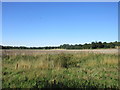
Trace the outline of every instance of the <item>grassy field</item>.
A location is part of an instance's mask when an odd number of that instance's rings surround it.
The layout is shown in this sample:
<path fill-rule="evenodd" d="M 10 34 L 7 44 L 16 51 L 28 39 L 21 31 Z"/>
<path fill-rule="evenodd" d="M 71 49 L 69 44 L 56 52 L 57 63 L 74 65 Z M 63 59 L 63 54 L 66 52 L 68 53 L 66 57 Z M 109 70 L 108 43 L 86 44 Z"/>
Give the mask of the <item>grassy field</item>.
<path fill-rule="evenodd" d="M 2 87 L 5 88 L 114 88 L 118 89 L 119 88 L 118 81 L 118 55 L 114 53 L 110 54 L 99 53 L 79 52 L 75 53 L 75 52 L 70 53 L 66 53 L 62 52 L 58 53 L 54 52 L 50 53 L 45 53 L 33 54 L 33 53 L 29 51 L 30 54 L 28 54 L 21 52 L 24 54 L 15 54 L 18 52 L 14 52 L 14 54 L 12 54 L 7 51 L 4 51 L 2 57 Z"/>

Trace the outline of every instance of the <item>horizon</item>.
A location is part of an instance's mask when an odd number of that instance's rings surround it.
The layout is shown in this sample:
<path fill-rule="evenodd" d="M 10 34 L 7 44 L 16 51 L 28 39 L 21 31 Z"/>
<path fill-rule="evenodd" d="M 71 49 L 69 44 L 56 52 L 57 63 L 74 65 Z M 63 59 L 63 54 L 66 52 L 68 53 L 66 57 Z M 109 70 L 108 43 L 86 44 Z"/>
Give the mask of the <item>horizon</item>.
<path fill-rule="evenodd" d="M 22 46 L 23 45 L 19 46 L 9 45 L 0 45 L 1 46 L 5 46 L 18 47 L 59 47 L 61 45 L 55 46 L 24 46 L 26 45 Z M 93 42 L 100 42 L 105 43 L 101 41 L 93 41 L 86 44 L 90 44 Z M 83 45 L 87 43 L 80 44 L 82 43 L 78 43 L 77 45 L 79 45 L 79 44 Z M 115 42 L 117 41 L 112 41 L 110 42 L 105 42 L 108 43 Z M 71 45 L 75 45 L 77 44 L 68 44 Z M 64 44 L 60 44 L 63 45 L 64 45 Z M 119 42 L 118 40 L 117 42 Z M 68 43 L 64 43 L 66 44 Z"/>
<path fill-rule="evenodd" d="M 118 3 L 116 2 L 41 2 L 37 3 L 33 2 L 22 2 L 17 3 L 13 2 L 7 3 L 9 2 L 3 2 L 2 7 L 3 13 L 2 11 L 3 20 L 2 18 L 3 26 L 3 40 L 1 45 L 6 46 L 15 46 L 38 47 L 53 46 L 57 46 L 65 44 L 73 44 L 71 45 L 77 44 L 81 44 L 95 42 L 95 41 L 100 42 L 98 41 L 105 42 L 111 42 L 118 41 Z"/>

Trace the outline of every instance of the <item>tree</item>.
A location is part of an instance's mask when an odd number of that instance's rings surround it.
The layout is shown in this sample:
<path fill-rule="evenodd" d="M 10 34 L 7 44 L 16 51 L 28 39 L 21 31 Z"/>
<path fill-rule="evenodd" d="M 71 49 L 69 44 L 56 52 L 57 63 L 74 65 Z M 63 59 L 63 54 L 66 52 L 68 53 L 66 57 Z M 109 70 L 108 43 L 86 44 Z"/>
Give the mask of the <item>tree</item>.
<path fill-rule="evenodd" d="M 92 49 L 96 49 L 97 47 L 96 43 L 94 42 L 90 43 L 92 44 Z"/>

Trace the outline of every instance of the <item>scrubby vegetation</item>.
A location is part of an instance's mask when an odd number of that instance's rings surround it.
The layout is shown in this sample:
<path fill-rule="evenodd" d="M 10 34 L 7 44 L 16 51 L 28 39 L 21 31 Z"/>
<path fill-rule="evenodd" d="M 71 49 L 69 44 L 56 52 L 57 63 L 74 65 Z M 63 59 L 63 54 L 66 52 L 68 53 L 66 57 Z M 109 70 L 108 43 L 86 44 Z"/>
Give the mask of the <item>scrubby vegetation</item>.
<path fill-rule="evenodd" d="M 3 75 L 2 80 L 2 87 L 5 88 L 114 88 L 118 89 L 119 88 L 118 81 L 118 55 L 116 54 L 102 54 L 88 53 L 84 53 L 80 52 L 82 53 L 73 53 L 69 54 L 65 53 L 55 54 L 50 54 L 30 55 L 3 55 L 3 60 L 2 65 L 3 69 L 2 74 Z"/>

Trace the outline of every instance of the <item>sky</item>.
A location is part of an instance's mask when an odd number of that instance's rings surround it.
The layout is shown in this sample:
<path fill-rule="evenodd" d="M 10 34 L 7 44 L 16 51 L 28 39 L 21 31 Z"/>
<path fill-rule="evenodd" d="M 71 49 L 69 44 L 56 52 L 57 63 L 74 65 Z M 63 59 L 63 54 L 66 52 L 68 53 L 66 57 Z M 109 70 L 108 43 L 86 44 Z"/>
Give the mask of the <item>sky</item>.
<path fill-rule="evenodd" d="M 89 43 L 93 41 L 97 41 L 108 42 L 118 41 L 118 3 L 116 2 L 15 2 L 3 2 L 2 5 L 2 45 L 17 46 L 58 46 L 64 44 L 80 44 Z"/>

